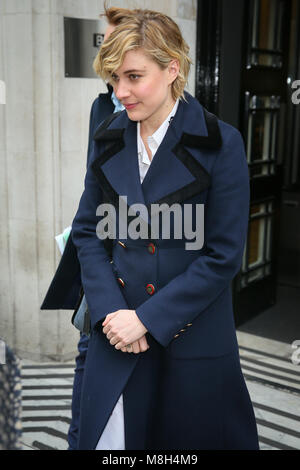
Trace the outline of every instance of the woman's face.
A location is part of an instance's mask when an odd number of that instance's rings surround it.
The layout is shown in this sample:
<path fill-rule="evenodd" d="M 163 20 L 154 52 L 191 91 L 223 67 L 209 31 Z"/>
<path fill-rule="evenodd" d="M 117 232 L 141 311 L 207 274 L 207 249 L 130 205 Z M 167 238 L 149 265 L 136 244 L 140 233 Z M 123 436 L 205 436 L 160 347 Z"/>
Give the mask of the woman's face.
<path fill-rule="evenodd" d="M 161 69 L 158 64 L 149 58 L 142 49 L 137 49 L 132 51 L 128 51 L 121 66 L 116 72 L 112 74 L 112 84 L 115 94 L 121 103 L 125 106 L 129 119 L 136 121 L 145 121 L 150 119 L 154 122 L 159 121 L 163 118 L 167 111 L 170 112 L 170 106 L 174 104 L 171 92 L 171 84 L 176 78 L 178 74 L 178 61 L 172 60 L 166 69 Z"/>

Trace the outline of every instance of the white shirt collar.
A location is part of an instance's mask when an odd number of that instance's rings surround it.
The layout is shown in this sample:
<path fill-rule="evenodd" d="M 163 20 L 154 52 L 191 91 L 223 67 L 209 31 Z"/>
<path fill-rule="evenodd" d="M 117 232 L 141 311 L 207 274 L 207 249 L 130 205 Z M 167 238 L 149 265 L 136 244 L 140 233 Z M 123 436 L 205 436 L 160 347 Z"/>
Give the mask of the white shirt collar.
<path fill-rule="evenodd" d="M 157 149 L 161 143 L 166 133 L 170 123 L 171 118 L 175 116 L 179 103 L 179 99 L 177 99 L 171 111 L 167 117 L 158 129 L 150 136 L 148 136 L 147 141 L 153 157 Z M 150 161 L 142 139 L 140 133 L 140 121 L 137 124 L 137 135 L 138 153 L 143 163 L 150 165 L 151 161 Z"/>

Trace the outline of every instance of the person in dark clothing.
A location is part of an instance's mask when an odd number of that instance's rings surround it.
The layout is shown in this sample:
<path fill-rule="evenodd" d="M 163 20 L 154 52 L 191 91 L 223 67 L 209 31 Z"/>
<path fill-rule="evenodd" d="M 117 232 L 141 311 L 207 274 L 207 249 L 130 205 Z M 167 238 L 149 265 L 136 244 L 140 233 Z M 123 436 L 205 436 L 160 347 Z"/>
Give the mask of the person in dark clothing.
<path fill-rule="evenodd" d="M 94 63 L 100 76 L 113 84 L 115 94 L 126 109 L 103 123 L 96 129 L 91 159 L 85 178 L 85 186 L 72 227 L 72 236 L 80 260 L 81 276 L 91 321 L 91 330 L 82 390 L 78 449 L 115 450 L 185 450 L 258 449 L 258 436 L 253 408 L 241 369 L 233 313 L 231 282 L 241 267 L 249 215 L 249 173 L 243 140 L 239 131 L 207 110 L 185 90 L 190 67 L 189 48 L 182 36 L 178 26 L 168 15 L 148 10 L 138 10 L 137 14 L 118 26 L 101 48 Z M 111 230 L 112 248 L 110 257 L 104 244 L 106 217 L 102 211 L 104 203 L 106 212 L 110 206 L 113 214 Z M 203 210 L 203 220 L 197 216 Z"/>

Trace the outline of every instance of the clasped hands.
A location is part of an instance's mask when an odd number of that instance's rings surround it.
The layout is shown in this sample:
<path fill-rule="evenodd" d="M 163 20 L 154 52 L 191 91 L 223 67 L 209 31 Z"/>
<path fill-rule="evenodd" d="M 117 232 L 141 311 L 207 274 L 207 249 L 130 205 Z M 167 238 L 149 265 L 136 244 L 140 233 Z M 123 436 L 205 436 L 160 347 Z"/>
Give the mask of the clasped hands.
<path fill-rule="evenodd" d="M 145 352 L 149 347 L 145 334 L 148 331 L 139 319 L 134 310 L 122 309 L 108 314 L 102 324 L 103 328 L 103 332 L 106 336 L 110 343 L 112 345 L 117 349 L 123 352 L 131 352 L 136 353 Z M 131 348 L 127 346 L 131 344 Z"/>

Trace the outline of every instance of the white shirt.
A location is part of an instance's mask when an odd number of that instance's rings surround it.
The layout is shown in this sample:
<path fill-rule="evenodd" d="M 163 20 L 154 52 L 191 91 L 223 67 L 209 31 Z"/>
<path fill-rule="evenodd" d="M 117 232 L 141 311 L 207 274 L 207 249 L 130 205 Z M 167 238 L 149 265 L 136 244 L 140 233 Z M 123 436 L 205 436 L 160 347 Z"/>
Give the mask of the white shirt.
<path fill-rule="evenodd" d="M 177 99 L 175 104 L 173 108 L 165 120 L 161 125 L 152 135 L 147 137 L 147 142 L 153 158 L 159 146 L 164 138 L 171 120 L 176 113 L 179 103 L 179 99 Z M 139 166 L 140 172 L 140 176 L 141 184 L 150 166 L 152 160 L 149 159 L 148 154 L 143 141 L 140 134 L 140 121 L 137 124 L 137 143 Z"/>
<path fill-rule="evenodd" d="M 125 450 L 125 430 L 123 404 L 123 395 L 121 394 L 115 406 L 95 449 L 98 450 Z M 152 157 L 153 158 L 166 133 L 172 117 L 176 114 L 179 102 L 178 98 L 172 110 L 161 125 L 152 135 L 147 138 L 148 145 L 151 151 Z M 140 134 L 140 122 L 137 123 L 137 144 L 140 175 L 140 181 L 142 182 L 150 166 L 152 160 L 149 159 L 146 149 Z"/>

